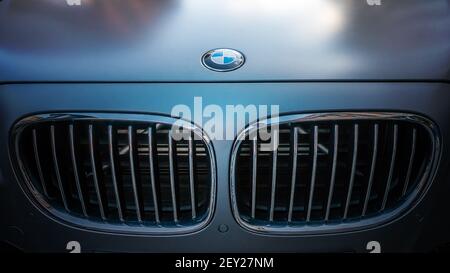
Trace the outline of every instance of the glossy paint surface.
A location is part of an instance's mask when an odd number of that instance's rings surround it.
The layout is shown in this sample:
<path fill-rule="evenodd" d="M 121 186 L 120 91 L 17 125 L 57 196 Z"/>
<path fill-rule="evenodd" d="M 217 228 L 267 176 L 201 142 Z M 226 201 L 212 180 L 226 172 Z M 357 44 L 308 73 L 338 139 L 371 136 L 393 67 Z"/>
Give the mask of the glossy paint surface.
<path fill-rule="evenodd" d="M 0 4 L 0 82 L 53 81 L 235 81 L 368 80 L 450 80 L 450 0 L 406 0 L 382 1 L 382 6 L 371 6 L 360 0 L 337 1 L 329 0 L 165 0 L 81 0 L 81 6 L 69 6 L 64 0 L 2 0 Z M 210 71 L 201 65 L 201 55 L 214 48 L 235 48 L 246 56 L 246 64 L 238 70 L 227 73 Z"/>

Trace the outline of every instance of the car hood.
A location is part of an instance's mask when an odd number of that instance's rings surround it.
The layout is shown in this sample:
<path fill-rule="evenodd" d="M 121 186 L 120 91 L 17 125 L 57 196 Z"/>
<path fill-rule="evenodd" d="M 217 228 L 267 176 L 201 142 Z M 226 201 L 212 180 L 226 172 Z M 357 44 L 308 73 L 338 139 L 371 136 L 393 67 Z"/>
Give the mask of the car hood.
<path fill-rule="evenodd" d="M 68 5 L 77 0 L 2 0 L 0 4 L 0 82 L 81 81 L 159 82 L 244 81 L 333 81 L 422 80 L 448 81 L 450 76 L 450 0 L 413 0 L 379 1 L 382 5 L 376 5 L 376 0 L 361 1 L 307 0 L 129 0 L 80 0 L 82 5 Z M 239 70 L 223 73 L 211 71 L 202 66 L 201 55 L 213 48 L 230 48 L 238 50 L 246 56 L 246 62 Z"/>

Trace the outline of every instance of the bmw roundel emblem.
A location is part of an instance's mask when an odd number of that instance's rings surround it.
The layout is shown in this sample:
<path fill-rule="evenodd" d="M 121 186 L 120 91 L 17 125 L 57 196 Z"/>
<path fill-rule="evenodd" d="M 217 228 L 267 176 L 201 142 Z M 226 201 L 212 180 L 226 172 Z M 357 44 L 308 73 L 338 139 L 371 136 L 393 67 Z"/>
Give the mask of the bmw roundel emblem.
<path fill-rule="evenodd" d="M 245 61 L 245 58 L 243 54 L 235 50 L 231 49 L 215 49 L 207 52 L 203 55 L 202 60 L 203 65 L 209 69 L 214 71 L 223 72 L 231 71 L 237 69 L 243 65 Z"/>

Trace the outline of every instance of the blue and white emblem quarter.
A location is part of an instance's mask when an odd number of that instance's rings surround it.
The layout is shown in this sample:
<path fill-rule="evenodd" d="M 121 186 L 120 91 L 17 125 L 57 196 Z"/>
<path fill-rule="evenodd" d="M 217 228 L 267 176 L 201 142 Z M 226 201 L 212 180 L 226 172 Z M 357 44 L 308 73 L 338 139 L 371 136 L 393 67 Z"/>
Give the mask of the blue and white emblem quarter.
<path fill-rule="evenodd" d="M 202 60 L 203 65 L 209 69 L 215 71 L 222 72 L 231 71 L 237 69 L 243 65 L 245 60 L 244 55 L 236 50 L 230 49 L 215 49 L 209 51 L 203 55 Z"/>

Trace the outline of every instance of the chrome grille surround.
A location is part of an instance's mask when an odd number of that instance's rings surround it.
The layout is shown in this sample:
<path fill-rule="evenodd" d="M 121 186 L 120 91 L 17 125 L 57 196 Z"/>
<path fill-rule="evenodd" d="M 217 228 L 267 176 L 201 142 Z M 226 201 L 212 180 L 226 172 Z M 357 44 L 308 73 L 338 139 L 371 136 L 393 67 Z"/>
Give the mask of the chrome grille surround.
<path fill-rule="evenodd" d="M 207 135 L 196 125 L 179 119 L 158 115 L 118 113 L 74 113 L 51 113 L 29 116 L 20 120 L 13 126 L 10 136 L 10 157 L 15 174 L 23 191 L 29 200 L 39 209 L 55 220 L 80 228 L 94 230 L 127 234 L 164 235 L 170 235 L 191 233 L 200 230 L 208 225 L 214 213 L 216 192 L 216 167 L 215 156 L 212 144 Z M 70 212 L 65 201 L 63 202 L 66 209 L 55 208 L 42 191 L 35 186 L 36 181 L 33 181 L 21 157 L 21 151 L 20 142 L 23 132 L 31 126 L 44 124 L 51 128 L 51 132 L 55 129 L 47 125 L 53 122 L 57 123 L 62 122 L 100 123 L 142 124 L 170 126 L 176 122 L 179 127 L 190 131 L 192 136 L 198 137 L 197 140 L 201 141 L 207 158 L 209 171 L 208 175 L 209 193 L 205 211 L 201 217 L 192 206 L 192 223 L 182 223 L 174 213 L 174 221 L 161 222 L 155 214 L 155 221 L 150 223 L 142 221 L 137 211 L 137 221 L 130 221 L 124 220 L 119 212 L 118 221 L 111 221 L 104 215 L 101 202 L 98 203 L 102 217 L 87 217 L 85 207 L 81 208 L 83 213 L 75 215 Z M 52 134 L 52 142 L 55 142 L 53 131 Z M 69 126 L 71 135 L 73 128 Z M 91 158 L 92 162 L 99 159 Z M 189 142 L 189 149 L 193 147 Z M 189 168 L 193 167 L 189 161 Z M 80 178 L 75 177 L 76 182 Z M 88 132 L 92 133 L 91 127 Z M 60 176 L 57 181 L 61 182 Z M 55 158 L 55 151 L 52 152 Z M 181 208 L 176 207 L 175 211 Z M 129 156 L 133 156 L 131 151 Z M 190 174 L 190 179 L 194 177 Z M 191 156 L 191 150 L 188 155 Z"/>
<path fill-rule="evenodd" d="M 314 113 L 287 115 L 282 115 L 277 118 L 269 118 L 251 124 L 237 136 L 233 146 L 230 165 L 230 191 L 233 214 L 237 222 L 243 227 L 251 231 L 270 234 L 288 235 L 328 234 L 368 229 L 397 219 L 415 207 L 423 197 L 431 185 L 436 172 L 441 154 L 441 142 L 439 130 L 436 124 L 427 118 L 416 114 L 388 112 L 330 112 L 328 113 Z M 343 219 L 336 221 L 330 221 L 326 215 L 327 220 L 317 221 L 311 221 L 309 208 L 304 221 L 291 222 L 289 218 L 290 211 L 288 210 L 287 221 L 273 221 L 273 213 L 274 201 L 270 200 L 267 206 L 269 211 L 266 219 L 262 220 L 255 216 L 254 208 L 255 204 L 254 181 L 252 180 L 252 191 L 248 203 L 252 211 L 244 217 L 239 208 L 237 193 L 237 178 L 239 151 L 244 139 L 257 130 L 259 126 L 269 127 L 274 124 L 281 125 L 310 123 L 312 128 L 310 134 L 315 134 L 317 129 L 313 124 L 343 122 L 341 121 L 358 123 L 356 121 L 373 122 L 379 121 L 402 122 L 409 122 L 424 129 L 428 133 L 430 141 L 430 154 L 429 159 L 417 185 L 405 198 L 400 205 L 391 210 L 382 211 L 387 201 L 383 200 L 383 207 L 378 214 L 365 216 L 365 207 L 362 216 L 350 219 Z M 313 158 L 317 158 L 317 138 L 315 137 L 314 145 L 316 152 L 313 153 Z M 273 168 L 277 169 L 277 160 L 272 160 Z M 309 205 L 311 208 L 311 198 L 313 194 L 309 194 Z M 349 201 L 347 197 L 345 209 L 347 211 Z M 314 179 L 310 179 L 311 183 L 314 190 Z M 274 199 L 273 189 L 270 198 Z M 354 131 L 357 138 L 358 128 Z M 277 150 L 273 152 L 277 158 Z M 257 171 L 253 170 L 248 172 L 254 173 Z M 354 165 L 351 171 L 354 174 Z M 314 164 L 310 168 L 315 169 Z M 337 158 L 333 158 L 334 163 Z"/>

